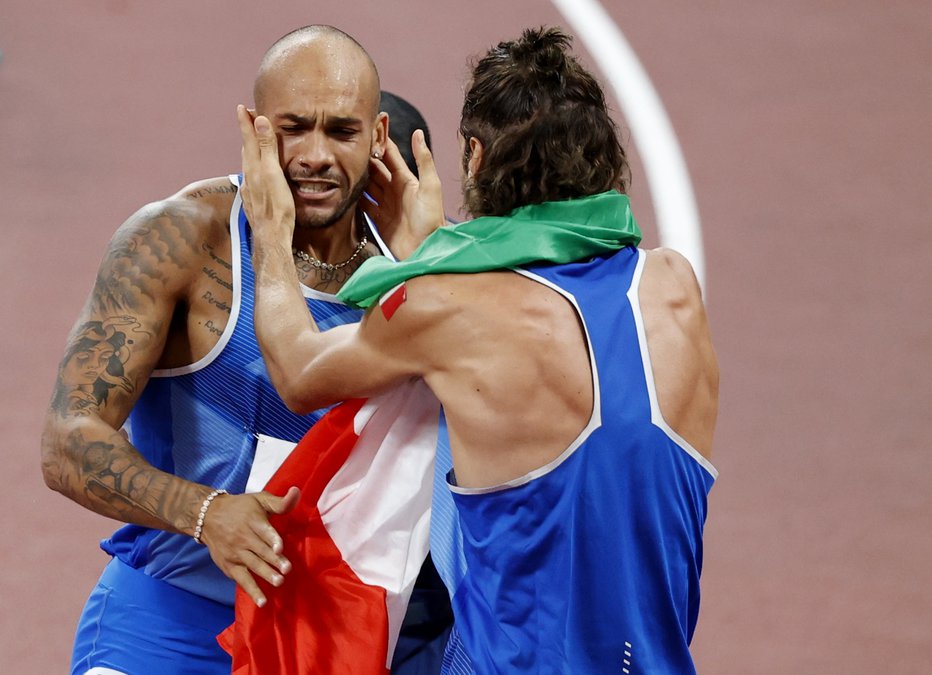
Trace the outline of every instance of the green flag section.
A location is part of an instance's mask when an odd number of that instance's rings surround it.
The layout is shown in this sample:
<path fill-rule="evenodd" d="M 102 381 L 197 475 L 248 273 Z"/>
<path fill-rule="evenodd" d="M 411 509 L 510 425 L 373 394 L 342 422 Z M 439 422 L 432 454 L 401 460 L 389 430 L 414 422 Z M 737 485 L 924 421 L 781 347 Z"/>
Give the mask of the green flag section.
<path fill-rule="evenodd" d="M 641 232 L 632 214 L 628 197 L 613 190 L 595 195 L 572 200 L 549 202 L 521 207 L 504 216 L 488 216 L 441 228 L 427 237 L 408 259 L 396 262 L 381 256 L 367 259 L 337 294 L 339 299 L 351 306 L 366 308 L 376 302 L 387 291 L 413 277 L 431 274 L 484 272 L 543 262 L 568 263 L 611 252 L 641 242 Z"/>

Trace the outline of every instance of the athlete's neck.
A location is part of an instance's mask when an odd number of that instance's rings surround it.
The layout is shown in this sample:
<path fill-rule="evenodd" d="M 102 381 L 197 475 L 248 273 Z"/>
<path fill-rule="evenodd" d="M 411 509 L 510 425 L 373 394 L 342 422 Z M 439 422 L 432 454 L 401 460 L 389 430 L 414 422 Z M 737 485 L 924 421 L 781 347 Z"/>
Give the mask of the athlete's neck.
<path fill-rule="evenodd" d="M 292 245 L 295 250 L 321 262 L 337 265 L 349 259 L 357 251 L 359 244 L 366 232 L 365 219 L 359 208 L 348 211 L 338 222 L 322 227 L 304 227 L 297 225 L 294 232 Z"/>

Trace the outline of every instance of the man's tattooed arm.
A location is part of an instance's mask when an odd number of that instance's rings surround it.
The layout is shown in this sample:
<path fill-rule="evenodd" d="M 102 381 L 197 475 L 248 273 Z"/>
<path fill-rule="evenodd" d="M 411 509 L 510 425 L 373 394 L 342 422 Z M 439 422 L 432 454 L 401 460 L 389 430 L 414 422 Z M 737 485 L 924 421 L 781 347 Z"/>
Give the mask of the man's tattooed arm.
<path fill-rule="evenodd" d="M 209 490 L 158 470 L 146 461 L 121 433 L 109 429 L 109 436 L 102 438 L 108 432 L 89 419 L 69 425 L 71 429 L 58 443 L 57 452 L 43 452 L 43 471 L 48 484 L 93 511 L 120 521 L 191 534 L 193 514 Z"/>
<path fill-rule="evenodd" d="M 171 199 L 142 209 L 117 231 L 103 260 L 93 290 L 70 335 L 55 384 L 42 439 L 42 468 L 46 484 L 82 505 L 105 516 L 150 527 L 191 533 L 198 505 L 210 489 L 157 470 L 117 431 L 128 415 L 161 355 L 176 304 L 183 297 L 197 269 L 202 213 L 197 204 Z"/>

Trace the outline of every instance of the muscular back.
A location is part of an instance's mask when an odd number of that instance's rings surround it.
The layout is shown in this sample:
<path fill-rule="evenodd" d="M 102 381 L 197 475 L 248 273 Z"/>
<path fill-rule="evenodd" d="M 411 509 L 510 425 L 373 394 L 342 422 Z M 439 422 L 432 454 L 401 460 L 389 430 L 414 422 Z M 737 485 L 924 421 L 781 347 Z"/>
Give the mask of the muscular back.
<path fill-rule="evenodd" d="M 447 414 L 458 484 L 464 487 L 485 487 L 517 478 L 556 459 L 577 437 L 591 418 L 593 402 L 592 376 L 585 338 L 575 310 L 567 300 L 547 287 L 510 271 L 471 275 L 442 275 L 422 277 L 409 283 L 409 302 L 427 328 L 413 344 L 426 363 L 424 378 L 443 404 Z M 648 253 L 640 288 L 640 300 L 661 410 L 670 427 L 708 458 L 717 408 L 718 372 L 697 284 L 688 263 L 676 253 L 660 250 Z"/>
<path fill-rule="evenodd" d="M 496 484 L 518 477 L 550 461 L 572 443 L 591 416 L 593 393 L 588 356 L 581 328 L 573 308 L 562 296 L 534 281 L 509 271 L 470 275 L 447 275 L 423 277 L 412 281 L 409 302 L 437 318 L 438 329 L 429 336 L 434 344 L 425 380 L 445 406 L 459 484 L 465 487 Z"/>

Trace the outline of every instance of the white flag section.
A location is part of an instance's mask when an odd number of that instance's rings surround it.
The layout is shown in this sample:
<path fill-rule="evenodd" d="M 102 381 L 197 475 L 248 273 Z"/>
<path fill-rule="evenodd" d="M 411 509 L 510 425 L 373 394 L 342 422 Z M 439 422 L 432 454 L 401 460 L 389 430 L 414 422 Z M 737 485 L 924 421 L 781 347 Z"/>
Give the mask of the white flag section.
<path fill-rule="evenodd" d="M 296 443 L 258 433 L 258 440 L 253 463 L 244 492 L 249 493 L 259 492 L 263 490 L 272 476 L 284 462 L 296 446 Z"/>
<path fill-rule="evenodd" d="M 322 520 L 344 559 L 364 583 L 386 588 L 389 618 L 389 656 L 393 651 L 414 583 L 429 549 L 430 513 L 440 406 L 433 394 L 421 380 L 415 380 L 368 401 L 357 414 L 354 422 L 359 439 L 346 462 L 330 482 L 318 502 Z"/>
<path fill-rule="evenodd" d="M 322 675 L 344 675 L 348 673 L 388 673 L 399 631 L 415 581 L 428 550 L 434 467 L 441 405 L 422 381 L 412 380 L 368 401 L 349 401 L 328 412 L 295 447 L 269 481 L 266 490 L 279 495 L 295 484 L 303 495 L 292 513 L 269 518 L 284 540 L 285 553 L 294 566 L 277 589 L 261 582 L 269 603 L 259 610 L 241 589 L 237 591 L 236 622 L 220 636 L 220 643 L 232 654 L 234 675 L 275 673 L 281 675 L 312 672 Z M 277 443 L 269 442 L 265 450 L 281 449 Z"/>

